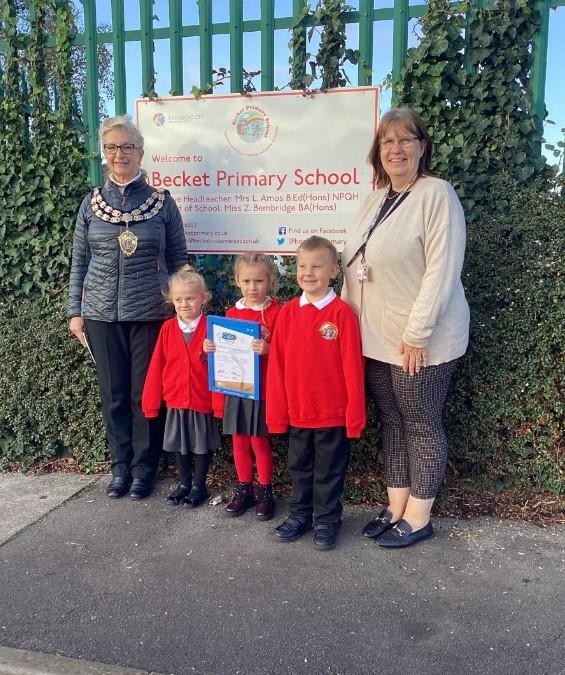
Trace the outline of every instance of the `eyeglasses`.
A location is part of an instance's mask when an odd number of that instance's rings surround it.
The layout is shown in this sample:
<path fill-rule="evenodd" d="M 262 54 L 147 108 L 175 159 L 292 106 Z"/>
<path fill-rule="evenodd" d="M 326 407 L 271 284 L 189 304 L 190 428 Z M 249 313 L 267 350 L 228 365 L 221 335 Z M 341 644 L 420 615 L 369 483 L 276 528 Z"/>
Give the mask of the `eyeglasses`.
<path fill-rule="evenodd" d="M 391 149 L 397 142 L 401 148 L 405 149 L 411 146 L 412 143 L 416 140 L 420 140 L 418 137 L 414 136 L 409 138 L 407 137 L 399 139 L 386 139 L 380 142 L 380 147 L 386 149 Z"/>
<path fill-rule="evenodd" d="M 103 147 L 105 152 L 109 154 L 115 154 L 120 148 L 123 154 L 131 154 L 138 147 L 133 144 L 129 143 L 119 145 L 115 144 L 104 144 Z"/>

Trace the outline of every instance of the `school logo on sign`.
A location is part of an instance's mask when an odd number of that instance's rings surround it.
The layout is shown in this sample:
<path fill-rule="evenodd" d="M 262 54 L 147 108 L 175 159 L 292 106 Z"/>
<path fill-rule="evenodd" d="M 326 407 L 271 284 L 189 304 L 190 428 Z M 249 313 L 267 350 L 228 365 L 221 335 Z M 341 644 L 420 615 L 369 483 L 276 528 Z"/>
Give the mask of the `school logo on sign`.
<path fill-rule="evenodd" d="M 257 105 L 251 104 L 239 109 L 233 117 L 231 127 L 226 129 L 224 135 L 229 145 L 240 155 L 250 157 L 262 154 L 268 150 L 277 138 L 278 127 L 273 128 L 269 117 L 263 109 Z"/>
<path fill-rule="evenodd" d="M 245 143 L 256 143 L 268 134 L 269 126 L 269 119 L 265 113 L 259 108 L 254 105 L 251 109 L 247 108 L 239 112 L 235 120 L 237 134 Z"/>

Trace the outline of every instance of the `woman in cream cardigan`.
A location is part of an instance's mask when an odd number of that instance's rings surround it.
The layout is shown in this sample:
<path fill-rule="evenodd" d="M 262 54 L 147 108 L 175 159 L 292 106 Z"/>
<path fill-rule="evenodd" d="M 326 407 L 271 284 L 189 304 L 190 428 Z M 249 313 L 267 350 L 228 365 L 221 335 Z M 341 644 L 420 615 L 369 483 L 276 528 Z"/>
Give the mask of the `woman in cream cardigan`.
<path fill-rule="evenodd" d="M 364 527 L 363 534 L 382 547 L 402 549 L 434 534 L 429 513 L 444 476 L 447 458 L 447 441 L 442 422 L 443 407 L 458 360 L 465 352 L 468 341 L 469 311 L 460 277 L 465 251 L 465 219 L 459 199 L 450 184 L 432 175 L 429 170 L 432 151 L 431 140 L 419 115 L 410 109 L 400 108 L 384 114 L 369 154 L 375 173 L 377 189 L 367 198 L 350 229 L 343 255 L 345 278 L 343 297 L 354 308 L 360 319 L 368 389 L 377 406 L 381 424 L 389 505 Z"/>

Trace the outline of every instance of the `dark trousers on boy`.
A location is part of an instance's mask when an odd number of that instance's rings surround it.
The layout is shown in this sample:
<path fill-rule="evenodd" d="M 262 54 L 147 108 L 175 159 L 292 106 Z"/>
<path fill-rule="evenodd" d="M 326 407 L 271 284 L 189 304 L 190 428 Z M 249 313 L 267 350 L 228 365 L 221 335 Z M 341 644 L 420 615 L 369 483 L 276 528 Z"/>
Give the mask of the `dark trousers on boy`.
<path fill-rule="evenodd" d="M 350 444 L 345 427 L 311 428 L 300 428 L 290 426 L 289 436 L 288 466 L 293 488 L 293 494 L 289 508 L 291 516 L 296 516 L 302 519 L 312 519 L 315 526 L 328 523 L 339 525 L 343 508 L 341 502 L 345 477 L 350 458 Z"/>

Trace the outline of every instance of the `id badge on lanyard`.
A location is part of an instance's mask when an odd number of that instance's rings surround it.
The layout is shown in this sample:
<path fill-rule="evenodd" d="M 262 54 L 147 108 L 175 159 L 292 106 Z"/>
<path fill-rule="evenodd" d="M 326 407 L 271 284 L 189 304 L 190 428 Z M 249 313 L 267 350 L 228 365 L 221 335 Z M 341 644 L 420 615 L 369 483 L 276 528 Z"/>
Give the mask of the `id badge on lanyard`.
<path fill-rule="evenodd" d="M 356 270 L 356 276 L 357 280 L 361 283 L 361 282 L 368 281 L 369 275 L 369 268 L 365 261 L 361 260 L 358 264 Z"/>
<path fill-rule="evenodd" d="M 362 283 L 369 280 L 369 273 L 370 269 L 365 260 L 365 252 L 369 239 L 380 224 L 396 209 L 409 193 L 409 190 L 415 182 L 416 177 L 413 181 L 411 181 L 404 191 L 398 194 L 390 209 L 381 215 L 382 204 L 384 200 L 381 203 L 374 220 L 368 230 L 364 241 L 346 265 L 349 268 L 360 255 L 362 259 L 357 263 L 356 272 L 356 277 L 359 283 Z"/>

